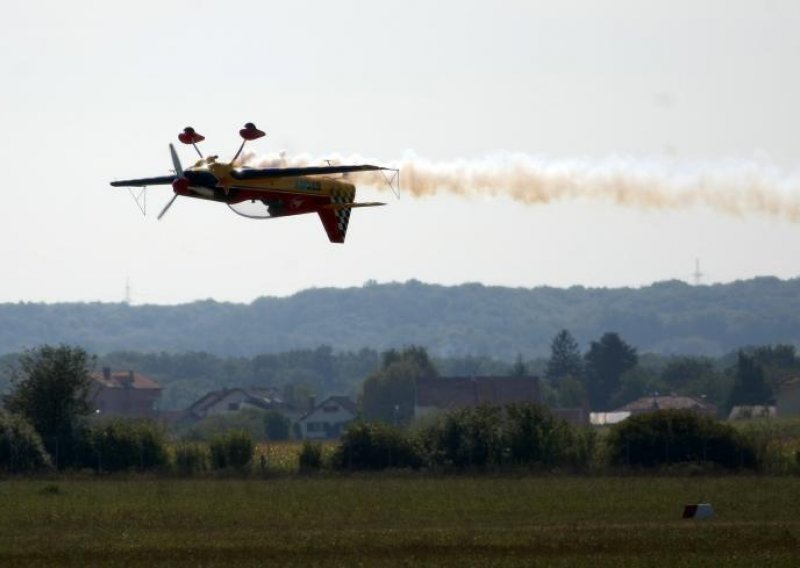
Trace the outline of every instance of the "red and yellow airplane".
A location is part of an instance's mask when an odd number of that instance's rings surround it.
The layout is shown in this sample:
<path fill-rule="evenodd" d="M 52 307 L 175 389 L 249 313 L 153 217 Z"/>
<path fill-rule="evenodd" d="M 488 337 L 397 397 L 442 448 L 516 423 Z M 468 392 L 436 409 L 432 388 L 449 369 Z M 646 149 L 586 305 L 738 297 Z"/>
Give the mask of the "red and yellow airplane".
<path fill-rule="evenodd" d="M 247 142 L 266 135 L 252 123 L 248 123 L 238 132 L 243 140 L 234 158 L 227 163 L 217 161 L 217 156 L 204 157 L 196 145 L 205 138 L 189 126 L 178 137 L 181 142 L 194 147 L 201 159 L 184 170 L 172 143 L 170 149 L 175 175 L 110 182 L 113 187 L 145 187 L 157 185 L 171 185 L 175 194 L 159 214 L 158 219 L 162 218 L 178 196 L 184 196 L 226 203 L 235 213 L 252 218 L 272 218 L 311 213 L 318 214 L 331 242 L 343 244 L 347 232 L 351 210 L 358 207 L 368 207 L 385 205 L 377 202 L 355 203 L 355 185 L 340 178 L 334 180 L 330 175 L 370 171 L 389 171 L 395 174 L 387 182 L 392 186 L 392 180 L 399 179 L 399 170 L 371 165 L 330 165 L 326 166 L 255 168 L 233 166 Z"/>

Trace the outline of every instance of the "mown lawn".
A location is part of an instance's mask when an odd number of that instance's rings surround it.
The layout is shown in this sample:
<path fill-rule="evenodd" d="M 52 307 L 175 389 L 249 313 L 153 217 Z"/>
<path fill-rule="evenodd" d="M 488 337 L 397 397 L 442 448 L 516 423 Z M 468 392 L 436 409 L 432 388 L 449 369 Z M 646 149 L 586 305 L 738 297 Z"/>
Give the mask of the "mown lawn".
<path fill-rule="evenodd" d="M 653 566 L 800 566 L 800 479 L 789 477 L 650 478 L 464 477 L 431 478 L 412 475 L 365 475 L 339 478 L 288 477 L 266 480 L 209 479 L 197 480 L 110 479 L 0 480 L 0 566 L 143 566 L 166 565 L 189 566 L 270 565 L 381 566 L 385 565 L 494 566 Z M 684 503 L 711 501 L 718 515 L 711 521 L 681 520 Z"/>

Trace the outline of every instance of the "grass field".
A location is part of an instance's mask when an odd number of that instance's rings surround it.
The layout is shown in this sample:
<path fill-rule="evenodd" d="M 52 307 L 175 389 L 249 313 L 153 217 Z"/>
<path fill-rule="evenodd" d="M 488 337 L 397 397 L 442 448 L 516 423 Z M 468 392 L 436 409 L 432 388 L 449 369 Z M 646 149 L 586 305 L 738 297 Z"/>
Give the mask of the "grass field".
<path fill-rule="evenodd" d="M 189 480 L 132 478 L 114 479 L 0 480 L 0 566 L 142 566 L 165 565 L 192 566 L 265 565 L 324 566 L 440 565 L 547 566 L 795 566 L 800 564 L 800 479 L 789 477 L 650 478 L 464 477 L 433 478 L 413 475 L 368 475 L 348 477 L 286 477 L 268 480 L 215 479 Z M 684 503 L 711 501 L 718 515 L 707 522 L 680 519 Z"/>

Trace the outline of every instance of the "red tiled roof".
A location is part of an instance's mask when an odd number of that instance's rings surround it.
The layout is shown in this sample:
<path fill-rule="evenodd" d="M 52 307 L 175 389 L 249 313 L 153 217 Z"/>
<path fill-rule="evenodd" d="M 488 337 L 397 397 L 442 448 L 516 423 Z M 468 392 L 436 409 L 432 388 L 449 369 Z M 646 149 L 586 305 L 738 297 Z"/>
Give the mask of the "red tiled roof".
<path fill-rule="evenodd" d="M 779 390 L 781 390 L 789 388 L 793 388 L 800 385 L 800 376 L 795 376 L 791 377 L 779 381 L 778 386 Z"/>
<path fill-rule="evenodd" d="M 358 408 L 355 402 L 346 396 L 330 396 L 322 401 L 321 403 L 317 404 L 307 412 L 300 417 L 297 421 L 304 421 L 320 409 L 330 402 L 335 402 L 345 410 L 356 416 L 358 415 Z"/>
<path fill-rule="evenodd" d="M 285 405 L 283 400 L 274 388 L 268 387 L 234 387 L 209 392 L 189 406 L 187 411 L 197 413 L 201 413 L 233 392 L 240 392 L 245 395 L 248 403 L 266 409 Z"/>
<path fill-rule="evenodd" d="M 642 397 L 615 410 L 615 412 L 624 411 L 635 412 L 674 409 L 693 409 L 697 410 L 702 409 L 708 410 L 717 408 L 713 405 L 689 396 L 673 395 L 654 395 Z"/>
<path fill-rule="evenodd" d="M 485 404 L 502 405 L 517 402 L 540 402 L 539 378 L 530 376 L 526 377 L 449 377 L 421 378 L 416 380 L 416 405 L 423 407 L 450 408 L 458 408 Z"/>
<path fill-rule="evenodd" d="M 590 413 L 587 408 L 579 407 L 566 407 L 564 408 L 551 408 L 550 410 L 553 415 L 558 417 L 573 425 L 584 425 L 590 423 Z"/>
<path fill-rule="evenodd" d="M 118 372 L 96 372 L 91 374 L 91 378 L 100 385 L 106 388 L 130 388 L 142 390 L 163 390 L 163 387 L 153 379 L 145 375 L 131 371 Z"/>
<path fill-rule="evenodd" d="M 318 406 L 320 406 L 328 401 L 334 401 L 346 410 L 350 412 L 354 415 L 358 413 L 358 409 L 356 403 L 348 397 L 344 396 L 332 396 Z"/>

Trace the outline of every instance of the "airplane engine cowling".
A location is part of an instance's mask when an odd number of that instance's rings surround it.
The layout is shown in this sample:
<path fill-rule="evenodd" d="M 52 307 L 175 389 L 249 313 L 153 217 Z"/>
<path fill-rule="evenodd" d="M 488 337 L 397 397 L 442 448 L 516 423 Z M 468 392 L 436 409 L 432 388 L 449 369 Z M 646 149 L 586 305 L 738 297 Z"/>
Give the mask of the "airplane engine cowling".
<path fill-rule="evenodd" d="M 188 179 L 183 177 L 173 180 L 172 185 L 173 190 L 175 194 L 182 195 L 188 195 L 191 193 L 189 187 L 190 183 Z"/>

